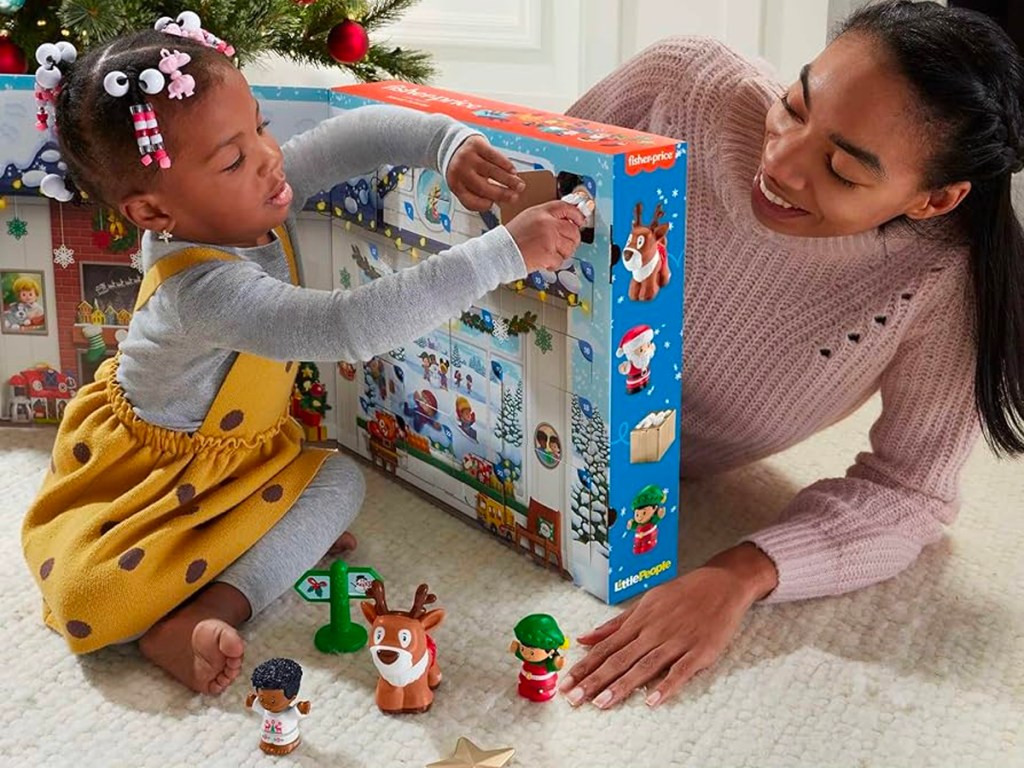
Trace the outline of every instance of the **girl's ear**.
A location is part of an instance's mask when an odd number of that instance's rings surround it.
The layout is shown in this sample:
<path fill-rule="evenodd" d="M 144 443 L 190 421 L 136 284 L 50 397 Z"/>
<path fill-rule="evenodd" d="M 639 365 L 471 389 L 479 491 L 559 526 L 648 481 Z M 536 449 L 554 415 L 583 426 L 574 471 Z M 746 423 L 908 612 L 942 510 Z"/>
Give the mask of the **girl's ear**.
<path fill-rule="evenodd" d="M 175 224 L 173 217 L 159 204 L 153 195 L 147 194 L 138 194 L 129 197 L 122 201 L 119 207 L 121 214 L 135 225 L 141 229 L 158 232 L 165 231 L 173 231 Z"/>
<path fill-rule="evenodd" d="M 954 183 L 942 188 L 931 192 L 916 201 L 905 213 L 908 218 L 916 220 L 924 220 L 949 213 L 959 205 L 971 190 L 971 182 L 964 181 Z"/>

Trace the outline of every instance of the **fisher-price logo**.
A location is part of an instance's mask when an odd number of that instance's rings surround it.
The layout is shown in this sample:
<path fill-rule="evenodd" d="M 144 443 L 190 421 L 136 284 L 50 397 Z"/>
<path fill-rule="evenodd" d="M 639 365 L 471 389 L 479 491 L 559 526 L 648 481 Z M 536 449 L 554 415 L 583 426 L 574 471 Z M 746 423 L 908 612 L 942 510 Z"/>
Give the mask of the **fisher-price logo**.
<path fill-rule="evenodd" d="M 418 99 L 424 102 L 433 102 L 462 108 L 470 110 L 481 110 L 484 106 L 466 99 L 455 98 L 426 89 L 420 89 L 415 86 L 402 83 L 395 83 L 384 86 L 384 90 L 398 93 Z"/>
<path fill-rule="evenodd" d="M 626 158 L 626 170 L 628 175 L 634 175 L 645 171 L 650 172 L 661 168 L 668 169 L 673 167 L 677 157 L 677 153 L 675 147 L 661 147 L 630 153 Z"/>

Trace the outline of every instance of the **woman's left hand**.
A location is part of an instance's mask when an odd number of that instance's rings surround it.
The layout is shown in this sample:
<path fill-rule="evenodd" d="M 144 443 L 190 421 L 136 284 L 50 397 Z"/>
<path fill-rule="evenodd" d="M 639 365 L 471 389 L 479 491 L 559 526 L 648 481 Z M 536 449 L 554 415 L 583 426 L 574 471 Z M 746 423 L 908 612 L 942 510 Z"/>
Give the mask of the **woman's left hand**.
<path fill-rule="evenodd" d="M 774 563 L 753 544 L 743 544 L 719 554 L 705 565 L 647 592 L 635 605 L 579 639 L 582 644 L 591 646 L 586 656 L 572 667 L 561 682 L 560 689 L 574 706 L 591 699 L 596 706 L 606 709 L 628 698 L 633 691 L 653 681 L 664 672 L 668 673 L 647 697 L 647 705 L 654 706 L 675 694 L 693 676 L 714 663 L 738 631 L 743 618 L 754 602 L 774 589 L 777 578 Z"/>
<path fill-rule="evenodd" d="M 447 171 L 447 183 L 451 190 L 465 207 L 473 211 L 487 211 L 494 203 L 513 202 L 525 186 L 524 182 L 519 178 L 511 161 L 503 154 L 488 143 L 482 136 L 474 135 L 461 145 L 450 162 Z"/>

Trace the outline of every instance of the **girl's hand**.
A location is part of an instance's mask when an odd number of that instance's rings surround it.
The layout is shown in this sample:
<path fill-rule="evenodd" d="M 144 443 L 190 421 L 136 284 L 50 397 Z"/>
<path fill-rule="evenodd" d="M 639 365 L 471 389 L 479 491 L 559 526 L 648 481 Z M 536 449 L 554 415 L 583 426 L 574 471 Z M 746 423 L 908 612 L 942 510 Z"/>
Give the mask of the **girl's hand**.
<path fill-rule="evenodd" d="M 575 207 L 560 201 L 553 201 L 529 208 L 517 215 L 505 225 L 518 247 L 529 272 L 541 269 L 555 269 L 572 256 L 581 241 L 580 228 L 586 220 Z"/>
<path fill-rule="evenodd" d="M 592 699 L 595 705 L 603 709 L 614 706 L 667 670 L 667 676 L 647 695 L 646 704 L 654 706 L 675 694 L 692 677 L 715 662 L 737 632 L 744 616 L 753 603 L 773 590 L 778 580 L 774 564 L 762 551 L 752 544 L 742 544 L 720 554 L 698 569 L 649 591 L 629 609 L 579 639 L 582 644 L 592 646 L 587 655 L 570 669 L 559 686 L 573 706 Z"/>
<path fill-rule="evenodd" d="M 254 692 L 250 692 L 247 696 L 245 703 L 246 708 L 252 708 L 253 705 L 257 698 L 257 694 Z"/>
<path fill-rule="evenodd" d="M 311 707 L 311 701 L 302 701 L 298 703 L 297 708 L 300 713 L 304 715 L 308 715 L 310 711 Z"/>
<path fill-rule="evenodd" d="M 525 183 L 517 176 L 512 162 L 504 155 L 489 144 L 482 136 L 474 135 L 461 145 L 449 163 L 446 180 L 451 190 L 465 207 L 473 211 L 487 211 L 495 203 L 514 201 L 525 187 Z"/>

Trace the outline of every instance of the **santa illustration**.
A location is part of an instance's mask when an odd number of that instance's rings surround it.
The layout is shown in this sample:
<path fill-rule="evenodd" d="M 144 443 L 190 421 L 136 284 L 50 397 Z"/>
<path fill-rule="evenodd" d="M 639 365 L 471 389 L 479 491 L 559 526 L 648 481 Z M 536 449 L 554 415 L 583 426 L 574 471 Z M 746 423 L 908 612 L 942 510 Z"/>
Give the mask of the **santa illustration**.
<path fill-rule="evenodd" d="M 635 394 L 647 386 L 650 376 L 650 364 L 656 349 L 654 342 L 654 331 L 647 325 L 639 325 L 633 327 L 622 336 L 615 356 L 627 358 L 619 367 L 619 372 L 626 376 L 626 384 L 627 394 Z"/>

